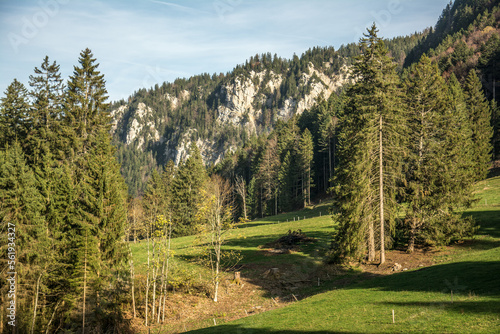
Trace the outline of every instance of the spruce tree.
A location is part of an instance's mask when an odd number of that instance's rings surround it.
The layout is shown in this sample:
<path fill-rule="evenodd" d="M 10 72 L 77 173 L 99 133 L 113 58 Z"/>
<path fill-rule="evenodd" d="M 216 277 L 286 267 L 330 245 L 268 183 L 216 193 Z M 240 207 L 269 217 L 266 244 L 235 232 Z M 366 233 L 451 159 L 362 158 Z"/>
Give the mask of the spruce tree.
<path fill-rule="evenodd" d="M 111 144 L 110 130 L 110 119 L 104 78 L 97 70 L 98 65 L 90 50 L 86 49 L 80 54 L 79 66 L 75 66 L 73 75 L 68 82 L 68 89 L 64 103 L 64 132 L 68 147 L 67 152 L 71 169 L 71 200 L 76 210 L 71 212 L 68 217 L 72 226 L 68 234 L 73 244 L 70 251 L 73 267 L 72 272 L 73 300 L 85 294 L 85 306 L 94 312 L 87 313 L 87 309 L 81 309 L 81 314 L 86 320 L 86 325 L 95 328 L 118 321 L 120 311 L 118 307 L 124 294 L 122 290 L 126 276 L 127 252 L 123 243 L 126 218 L 126 201 L 125 186 L 119 171 L 119 166 L 114 156 L 114 149 Z"/>
<path fill-rule="evenodd" d="M 12 144 L 16 141 L 19 143 L 24 143 L 29 129 L 31 128 L 29 113 L 30 107 L 28 99 L 28 92 L 24 85 L 15 79 L 7 88 L 5 92 L 5 96 L 1 98 L 0 109 L 0 147 L 6 147 L 7 144 Z"/>
<path fill-rule="evenodd" d="M 405 167 L 406 176 L 405 183 L 405 199 L 408 204 L 405 220 L 408 237 L 408 251 L 413 252 L 416 243 L 437 244 L 446 244 L 453 238 L 467 235 L 472 229 L 471 221 L 462 219 L 454 212 L 457 208 L 469 204 L 471 196 L 471 147 L 471 133 L 462 92 L 456 78 L 452 75 L 449 85 L 444 81 L 436 64 L 432 64 L 430 59 L 424 55 L 418 64 L 413 67 L 405 83 L 406 93 L 408 133 L 409 137 L 407 142 L 408 152 Z"/>
<path fill-rule="evenodd" d="M 28 133 L 27 144 L 27 151 L 32 162 L 36 164 L 40 164 L 40 160 L 44 160 L 43 155 L 51 155 L 62 159 L 62 156 L 55 154 L 61 150 L 60 135 L 60 124 L 62 116 L 62 109 L 64 85 L 59 70 L 60 66 L 54 62 L 51 64 L 46 56 L 40 68 L 36 67 L 34 70 L 35 74 L 30 76 L 30 85 L 32 89 L 30 95 L 33 102 L 30 109 L 31 127 Z"/>
<path fill-rule="evenodd" d="M 48 246 L 42 213 L 44 207 L 42 197 L 38 191 L 34 174 L 26 163 L 25 156 L 19 143 L 15 140 L 11 146 L 4 150 L 0 150 L 0 219 L 4 232 L 1 237 L 0 249 L 3 254 L 7 254 L 8 247 L 14 248 L 15 258 L 15 267 L 5 271 L 0 275 L 2 299 L 7 296 L 9 285 L 5 278 L 11 278 L 12 274 L 7 276 L 5 272 L 16 272 L 16 293 L 15 297 L 16 309 L 16 328 L 21 332 L 29 332 L 31 327 L 35 301 L 35 292 L 40 283 L 38 279 L 44 272 L 46 257 L 40 250 Z M 8 305 L 5 299 L 2 305 Z M 8 268 L 6 262 L 4 269 Z M 0 312 L 5 312 L 4 308 Z"/>
<path fill-rule="evenodd" d="M 314 154 L 314 148 L 312 136 L 309 130 L 306 128 L 301 136 L 300 141 L 299 139 L 298 155 L 300 163 L 300 168 L 302 172 L 302 184 L 303 202 L 304 208 L 311 203 L 311 179 L 312 181 L 311 173 L 312 165 Z"/>
<path fill-rule="evenodd" d="M 278 175 L 280 164 L 277 146 L 277 139 L 274 137 L 268 139 L 268 145 L 263 154 L 259 167 L 257 175 L 258 181 L 261 186 L 262 196 L 262 214 L 277 214 L 278 190 L 279 183 Z M 273 210 L 267 210 L 268 207 L 273 208 Z"/>
<path fill-rule="evenodd" d="M 101 131 L 108 131 L 111 126 L 111 121 L 110 114 L 108 109 L 109 105 L 106 101 L 108 97 L 105 85 L 104 75 L 97 70 L 99 66 L 90 49 L 86 49 L 80 53 L 79 66 L 75 66 L 73 74 L 69 79 L 67 83 L 67 90 L 64 101 L 64 121 L 65 137 L 67 141 L 66 146 L 67 153 L 73 161 L 83 154 L 89 151 L 91 145 L 95 142 L 96 138 Z"/>
<path fill-rule="evenodd" d="M 473 159 L 475 166 L 474 180 L 478 181 L 486 178 L 491 158 L 492 147 L 490 142 L 493 132 L 491 125 L 491 112 L 490 105 L 486 99 L 483 92 L 481 83 L 474 70 L 471 70 L 465 81 L 463 88 L 472 131 L 472 141 L 474 149 L 473 155 Z"/>
<path fill-rule="evenodd" d="M 338 96 L 337 93 L 333 93 L 327 101 L 319 105 L 319 113 L 318 117 L 320 137 L 320 144 L 323 150 L 327 150 L 328 160 L 328 174 L 327 181 L 328 185 L 325 184 L 325 189 L 327 189 L 331 186 L 331 182 L 333 178 L 333 173 L 336 166 L 337 136 L 339 120 L 343 107 L 342 97 Z"/>
<path fill-rule="evenodd" d="M 337 210 L 340 227 L 334 241 L 335 246 L 334 259 L 339 260 L 350 256 L 359 258 L 368 248 L 368 261 L 375 261 L 375 237 L 378 235 L 380 250 L 380 263 L 385 263 L 386 228 L 394 221 L 396 181 L 400 178 L 401 160 L 401 136 L 400 130 L 404 128 L 404 121 L 401 116 L 401 95 L 399 79 L 395 71 L 396 66 L 388 55 L 388 51 L 383 42 L 377 35 L 378 30 L 374 24 L 359 44 L 364 53 L 356 59 L 353 75 L 359 80 L 347 91 L 348 102 L 347 111 L 344 117 L 341 150 L 343 151 L 336 181 L 335 193 Z"/>
<path fill-rule="evenodd" d="M 446 95 L 446 85 L 436 65 L 431 64 L 431 60 L 424 55 L 414 68 L 405 84 L 407 92 L 407 115 L 409 131 L 408 150 L 409 154 L 405 165 L 406 177 L 406 200 L 408 204 L 407 216 L 405 220 L 408 226 L 408 251 L 413 252 L 415 243 L 422 229 L 427 225 L 431 224 L 431 220 L 440 204 L 441 196 L 441 189 L 439 184 L 441 179 L 442 164 L 448 162 L 442 161 L 447 147 L 443 147 L 444 134 L 443 123 L 447 100 Z"/>
<path fill-rule="evenodd" d="M 201 155 L 196 143 L 193 142 L 190 148 L 190 155 L 184 163 L 179 166 L 172 183 L 172 215 L 175 235 L 186 235 L 195 233 L 196 229 L 196 220 L 195 218 L 201 197 L 200 192 L 207 178 Z"/>

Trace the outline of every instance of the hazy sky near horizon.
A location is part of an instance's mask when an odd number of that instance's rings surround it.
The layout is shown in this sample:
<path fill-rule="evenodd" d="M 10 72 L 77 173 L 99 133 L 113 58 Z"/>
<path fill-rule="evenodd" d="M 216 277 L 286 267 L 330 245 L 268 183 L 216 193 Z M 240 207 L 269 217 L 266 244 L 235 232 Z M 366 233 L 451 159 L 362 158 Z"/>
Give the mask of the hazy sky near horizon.
<path fill-rule="evenodd" d="M 313 46 L 332 46 L 337 49 L 343 44 L 358 42 L 366 28 L 375 22 L 380 30 L 379 35 L 385 38 L 407 35 L 434 25 L 450 0 L 266 0 L 170 0 L 107 0 L 0 0 L 0 91 L 2 98 L 8 85 L 16 78 L 28 87 L 28 80 L 35 67 L 39 67 L 46 55 L 61 66 L 61 73 L 66 80 L 78 63 L 79 52 L 87 47 L 91 49 L 99 64 L 99 70 L 104 74 L 111 101 L 126 98 L 138 89 L 202 73 L 226 73 L 254 55 L 269 52 L 284 58 L 290 58 L 295 54 L 300 55 Z"/>

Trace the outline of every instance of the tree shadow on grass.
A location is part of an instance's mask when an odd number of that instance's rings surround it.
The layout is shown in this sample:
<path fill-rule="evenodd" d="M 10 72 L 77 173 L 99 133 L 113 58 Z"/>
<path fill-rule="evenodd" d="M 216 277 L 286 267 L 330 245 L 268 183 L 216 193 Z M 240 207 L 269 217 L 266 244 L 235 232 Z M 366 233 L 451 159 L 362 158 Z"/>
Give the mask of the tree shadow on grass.
<path fill-rule="evenodd" d="M 500 298 L 495 300 L 486 300 L 476 301 L 472 300 L 462 301 L 457 301 L 451 302 L 451 297 L 449 302 L 419 302 L 421 301 L 413 302 L 383 302 L 377 304 L 382 304 L 397 307 L 401 306 L 404 307 L 416 307 L 437 308 L 442 309 L 453 312 L 459 314 L 468 313 L 472 313 L 490 315 L 496 315 L 500 314 Z"/>
<path fill-rule="evenodd" d="M 431 266 L 414 271 L 408 271 L 370 280 L 357 285 L 345 287 L 348 289 L 375 288 L 384 291 L 408 291 L 439 292 L 449 294 L 453 289 L 454 293 L 467 294 L 471 293 L 478 295 L 500 297 L 500 261 L 465 261 Z M 492 256 L 496 256 L 495 252 Z"/>
<path fill-rule="evenodd" d="M 463 216 L 465 217 L 469 216 L 473 218 L 479 224 L 479 228 L 476 234 L 481 235 L 488 235 L 495 238 L 500 238 L 500 210 L 496 211 L 484 211 L 478 210 L 472 211 L 472 210 L 464 213 Z"/>
<path fill-rule="evenodd" d="M 250 328 L 235 324 L 226 324 L 213 327 L 190 331 L 188 333 L 218 333 L 237 334 L 302 334 L 300 333 L 307 334 L 353 334 L 356 332 L 332 331 L 310 331 L 284 330 L 276 330 L 268 328 Z"/>

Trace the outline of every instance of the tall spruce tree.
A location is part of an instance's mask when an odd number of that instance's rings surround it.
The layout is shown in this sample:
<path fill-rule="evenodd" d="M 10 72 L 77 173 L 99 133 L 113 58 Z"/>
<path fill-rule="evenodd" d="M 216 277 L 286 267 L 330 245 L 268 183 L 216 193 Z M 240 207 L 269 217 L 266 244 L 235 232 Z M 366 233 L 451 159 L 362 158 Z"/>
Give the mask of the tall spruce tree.
<path fill-rule="evenodd" d="M 302 172 L 302 186 L 303 202 L 304 208 L 311 203 L 311 183 L 312 178 L 311 175 L 312 165 L 314 154 L 314 146 L 312 136 L 310 131 L 306 128 L 302 134 L 299 141 L 298 154 L 299 159 L 300 163 L 300 168 Z"/>
<path fill-rule="evenodd" d="M 401 116 L 401 94 L 399 78 L 395 71 L 396 66 L 390 57 L 382 39 L 377 36 L 378 29 L 373 25 L 359 44 L 363 52 L 354 65 L 354 76 L 359 80 L 347 91 L 348 100 L 347 111 L 344 117 L 341 149 L 343 153 L 336 178 L 335 197 L 339 223 L 339 230 L 334 240 L 333 258 L 338 261 L 347 257 L 361 257 L 365 249 L 368 249 L 368 261 L 375 261 L 376 236 L 378 235 L 380 250 L 380 263 L 385 263 L 386 228 L 392 224 L 396 207 L 395 197 L 396 183 L 400 176 L 401 162 L 401 135 L 398 131 L 404 128 L 404 121 Z M 378 234 L 376 228 L 378 224 Z"/>
<path fill-rule="evenodd" d="M 123 244 L 126 219 L 126 203 L 125 186 L 119 171 L 119 166 L 115 158 L 110 136 L 110 119 L 104 77 L 97 71 L 98 65 L 90 50 L 86 49 L 80 53 L 79 66 L 75 66 L 74 71 L 68 82 L 68 89 L 64 104 L 64 118 L 65 134 L 68 141 L 68 155 L 72 173 L 72 199 L 77 209 L 72 216 L 71 223 L 73 227 L 69 233 L 73 246 L 70 251 L 73 263 L 72 278 L 74 299 L 83 301 L 83 308 L 75 303 L 89 328 L 101 328 L 120 320 L 120 300 L 124 295 L 122 290 L 126 277 L 127 251 Z"/>
<path fill-rule="evenodd" d="M 106 101 L 108 97 L 105 85 L 104 75 L 97 70 L 99 65 L 93 55 L 90 49 L 87 48 L 80 53 L 79 61 L 79 66 L 75 66 L 73 74 L 69 79 L 67 83 L 67 91 L 65 95 L 64 108 L 64 121 L 67 143 L 67 152 L 72 160 L 76 160 L 80 156 L 88 151 L 102 130 L 108 131 L 111 126 L 111 121 L 110 114 L 108 109 L 109 105 Z"/>
<path fill-rule="evenodd" d="M 178 236 L 192 234 L 196 232 L 196 220 L 195 218 L 201 198 L 200 192 L 207 178 L 201 155 L 196 143 L 193 142 L 190 148 L 190 155 L 185 162 L 181 164 L 178 168 L 172 183 L 172 214 L 174 229 L 174 234 Z"/>
<path fill-rule="evenodd" d="M 471 191 L 473 168 L 473 160 L 470 124 L 461 87 L 454 75 L 451 76 L 448 85 L 444 80 L 437 65 L 424 55 L 416 65 L 412 67 L 405 82 L 406 94 L 408 134 L 407 149 L 408 154 L 405 160 L 405 199 L 407 206 L 404 226 L 408 237 L 408 252 L 413 252 L 416 244 L 446 244 L 455 238 L 460 238 L 471 234 L 473 230 L 473 222 L 469 219 L 462 219 L 456 210 L 470 204 L 472 199 Z"/>
<path fill-rule="evenodd" d="M 42 164 L 43 156 L 57 156 L 56 152 L 61 151 L 60 138 L 60 124 L 62 116 L 62 108 L 64 88 L 64 84 L 59 71 L 60 67 L 55 61 L 51 64 L 47 55 L 39 68 L 35 66 L 34 75 L 30 75 L 30 79 L 29 83 L 31 87 L 30 95 L 32 100 L 32 106 L 30 109 L 31 126 L 27 138 L 27 147 L 28 157 L 30 161 L 36 164 Z"/>
<path fill-rule="evenodd" d="M 444 159 L 446 154 L 445 150 L 449 148 L 444 145 L 445 139 L 443 125 L 448 100 L 446 95 L 447 89 L 445 81 L 441 76 L 437 65 L 431 64 L 431 60 L 424 55 L 411 72 L 410 77 L 405 83 L 407 92 L 406 96 L 408 128 L 409 126 L 408 155 L 405 166 L 406 176 L 406 200 L 408 204 L 408 212 L 405 220 L 408 227 L 408 251 L 413 253 L 416 240 L 420 235 L 421 230 L 433 223 L 435 215 L 441 204 L 443 191 L 441 183 L 442 179 L 443 165 L 449 163 Z"/>
<path fill-rule="evenodd" d="M 472 131 L 472 140 L 474 149 L 473 156 L 473 160 L 476 167 L 474 180 L 478 181 L 486 178 L 491 158 L 492 147 L 490 142 L 493 132 L 491 125 L 491 108 L 483 93 L 481 83 L 474 70 L 471 70 L 465 81 L 463 88 Z"/>
<path fill-rule="evenodd" d="M 325 184 L 325 189 L 327 189 L 331 186 L 334 170 L 336 166 L 337 134 L 338 130 L 339 120 L 343 107 L 343 98 L 337 95 L 337 93 L 332 93 L 329 99 L 319 105 L 319 120 L 320 143 L 322 150 L 326 150 L 328 155 L 328 169 L 327 184 Z"/>
<path fill-rule="evenodd" d="M 44 264 L 47 259 L 40 250 L 48 246 L 42 213 L 44 207 L 42 197 L 38 191 L 34 174 L 27 164 L 22 148 L 18 142 L 14 141 L 11 146 L 4 150 L 0 150 L 0 221 L 2 230 L 0 250 L 6 255 L 9 248 L 14 250 L 14 268 L 8 266 L 8 260 L 7 255 L 2 260 L 2 268 L 6 269 L 0 275 L 2 305 L 8 305 L 7 296 L 10 284 L 5 280 L 13 275 L 6 272 L 16 272 L 15 302 L 16 306 L 16 328 L 21 332 L 29 332 L 32 324 L 35 301 L 35 292 L 40 282 L 38 278 L 44 275 Z M 3 319 L 7 319 L 5 314 L 6 308 L 2 308 Z"/>
<path fill-rule="evenodd" d="M 1 97 L 0 110 L 0 147 L 6 147 L 7 144 L 12 144 L 16 141 L 20 143 L 24 143 L 29 129 L 31 120 L 29 116 L 30 105 L 28 99 L 28 92 L 24 85 L 15 78 L 5 91 L 5 97 Z"/>
<path fill-rule="evenodd" d="M 277 214 L 278 208 L 278 202 L 279 182 L 278 175 L 280 164 L 277 146 L 277 139 L 274 137 L 268 139 L 268 145 L 264 152 L 258 168 L 257 178 L 261 188 L 262 195 L 261 199 L 262 201 L 261 205 L 262 209 L 261 215 L 269 213 L 270 214 Z M 267 210 L 270 206 L 274 210 Z M 272 205 L 268 205 L 272 203 Z"/>

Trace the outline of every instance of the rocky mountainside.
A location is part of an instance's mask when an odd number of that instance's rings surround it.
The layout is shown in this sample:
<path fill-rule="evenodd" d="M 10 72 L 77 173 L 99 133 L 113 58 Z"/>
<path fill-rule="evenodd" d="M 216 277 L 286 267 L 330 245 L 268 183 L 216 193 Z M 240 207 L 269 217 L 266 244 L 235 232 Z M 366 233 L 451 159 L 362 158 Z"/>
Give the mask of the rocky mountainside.
<path fill-rule="evenodd" d="M 216 108 L 212 110 L 214 119 L 213 130 L 228 127 L 233 127 L 245 132 L 245 137 L 262 134 L 267 128 L 266 123 L 274 124 L 278 120 L 288 120 L 294 115 L 299 115 L 305 110 L 315 105 L 319 99 L 325 99 L 333 92 L 341 87 L 350 79 L 348 66 L 344 66 L 338 71 L 331 74 L 326 74 L 320 69 L 315 68 L 313 64 L 309 62 L 307 71 L 300 73 L 299 86 L 307 87 L 307 93 L 297 98 L 290 96 L 285 97 L 282 104 L 274 110 L 273 120 L 269 121 L 264 110 L 273 108 L 273 98 L 278 95 L 282 85 L 286 79 L 284 74 L 280 74 L 270 70 L 265 70 L 258 72 L 250 71 L 247 76 L 241 75 L 227 82 L 223 82 L 214 90 L 213 95 L 218 98 L 219 102 Z M 112 111 L 114 120 L 113 129 L 114 133 L 124 139 L 122 144 L 140 150 L 146 150 L 154 145 L 157 151 L 164 156 L 158 158 L 164 161 L 173 160 L 176 165 L 187 158 L 188 149 L 194 139 L 199 148 L 206 164 L 214 164 L 220 161 L 226 152 L 235 150 L 240 142 L 234 140 L 229 147 L 219 143 L 217 136 L 202 136 L 197 127 L 190 127 L 180 128 L 172 132 L 161 131 L 161 125 L 167 123 L 168 119 L 157 119 L 154 110 L 144 102 L 139 102 L 135 107 L 128 103 L 120 106 Z M 187 90 L 182 90 L 179 95 L 164 94 L 162 98 L 167 106 L 174 111 L 184 104 L 189 104 L 192 93 Z"/>
<path fill-rule="evenodd" d="M 353 43 L 336 49 L 332 47 L 315 47 L 289 60 L 269 53 L 250 57 L 245 64 L 237 65 L 232 72 L 209 75 L 205 73 L 186 79 L 178 79 L 171 83 L 158 84 L 149 89 L 140 89 L 127 99 L 114 103 L 111 108 L 114 121 L 112 130 L 115 144 L 118 148 L 118 157 L 122 167 L 122 171 L 132 195 L 140 193 L 151 170 L 172 160 L 177 164 L 186 159 L 192 142 L 196 142 L 201 152 L 206 165 L 213 165 L 222 160 L 226 154 L 242 146 L 253 136 L 271 132 L 277 122 L 285 121 L 310 109 L 352 80 L 349 69 L 354 59 L 360 52 L 359 47 Z M 428 31 L 386 41 L 394 57 L 402 67 L 407 53 L 422 40 Z"/>

